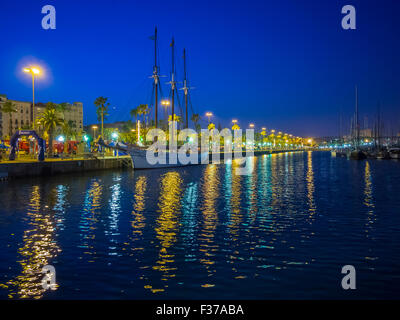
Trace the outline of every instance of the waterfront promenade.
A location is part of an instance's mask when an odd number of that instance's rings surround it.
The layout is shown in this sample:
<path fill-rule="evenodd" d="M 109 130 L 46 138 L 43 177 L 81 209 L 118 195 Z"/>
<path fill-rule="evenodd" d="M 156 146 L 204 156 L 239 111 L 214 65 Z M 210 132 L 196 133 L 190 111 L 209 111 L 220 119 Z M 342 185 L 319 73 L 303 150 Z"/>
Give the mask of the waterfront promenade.
<path fill-rule="evenodd" d="M 3 179 L 24 177 L 31 176 L 37 176 L 89 171 L 127 168 L 132 169 L 133 168 L 130 156 L 105 156 L 93 154 L 83 155 L 70 158 L 47 158 L 42 163 L 32 158 L 24 158 L 13 161 L 6 160 L 0 162 L 0 178 Z M 258 150 L 254 151 L 254 156 L 259 156 L 267 154 L 273 154 L 291 152 L 298 152 L 305 151 L 302 149 L 298 149 L 296 150 Z M 223 151 L 220 154 L 221 163 L 223 163 Z M 212 162 L 212 154 L 210 153 L 209 161 Z M 242 156 L 246 157 L 246 152 L 242 152 Z"/>

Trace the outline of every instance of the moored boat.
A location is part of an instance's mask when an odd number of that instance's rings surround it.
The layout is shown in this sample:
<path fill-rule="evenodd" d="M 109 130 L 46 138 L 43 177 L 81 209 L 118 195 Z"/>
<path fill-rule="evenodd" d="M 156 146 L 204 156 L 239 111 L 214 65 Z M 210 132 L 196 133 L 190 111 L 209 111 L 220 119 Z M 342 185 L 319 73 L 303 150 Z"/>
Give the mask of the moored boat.
<path fill-rule="evenodd" d="M 359 150 L 355 150 L 351 152 L 350 151 L 349 157 L 350 159 L 357 160 L 361 160 L 366 159 L 366 154 L 363 152 Z"/>
<path fill-rule="evenodd" d="M 391 159 L 400 159 L 400 148 L 392 148 L 388 150 L 389 155 Z"/>

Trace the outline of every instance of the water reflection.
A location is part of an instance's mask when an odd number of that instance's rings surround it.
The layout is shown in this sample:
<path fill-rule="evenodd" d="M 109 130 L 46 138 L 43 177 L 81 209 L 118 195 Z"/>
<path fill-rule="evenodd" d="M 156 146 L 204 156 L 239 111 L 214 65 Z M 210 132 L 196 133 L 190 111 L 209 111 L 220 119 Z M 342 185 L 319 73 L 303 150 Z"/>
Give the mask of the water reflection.
<path fill-rule="evenodd" d="M 109 237 L 110 244 L 109 245 L 109 250 L 108 255 L 113 256 L 118 255 L 119 245 L 118 236 L 120 235 L 119 230 L 119 218 L 121 211 L 121 200 L 122 196 L 121 183 L 121 174 L 116 174 L 113 178 L 113 183 L 110 188 L 111 192 L 111 196 L 109 201 L 109 205 L 110 213 L 108 214 L 109 224 L 108 230 L 105 231 L 105 235 Z"/>
<path fill-rule="evenodd" d="M 284 298 L 343 298 L 337 284 L 338 265 L 357 263 L 361 270 L 376 270 L 364 275 L 372 280 L 356 290 L 359 298 L 396 297 L 398 286 L 394 275 L 400 258 L 396 250 L 400 220 L 396 210 L 400 205 L 398 197 L 400 172 L 396 163 L 369 160 L 352 162 L 320 153 L 307 153 L 268 155 L 251 159 L 255 170 L 252 176 L 235 174 L 236 163 L 134 172 L 108 172 L 84 175 L 55 177 L 12 184 L 2 194 L 9 204 L 14 197 L 14 208 L 3 208 L 0 223 L 0 274 L 8 287 L 0 290 L 2 297 L 24 298 L 99 299 L 160 297 L 168 299 L 196 298 L 223 299 Z M 41 268 L 46 264 L 55 265 L 60 286 L 53 292 L 44 292 L 41 286 Z"/>
<path fill-rule="evenodd" d="M 376 221 L 376 216 L 374 212 L 375 208 L 374 200 L 373 195 L 373 187 L 371 170 L 369 161 L 366 161 L 365 166 L 364 183 L 365 181 L 364 196 L 364 204 L 367 209 L 367 219 L 366 226 L 365 230 L 367 239 L 374 241 L 375 239 L 373 231 L 374 231 L 374 225 Z M 364 259 L 369 260 L 373 260 L 377 258 L 371 256 L 372 248 L 375 244 L 371 244 L 368 250 L 368 256 Z"/>
<path fill-rule="evenodd" d="M 215 255 L 218 248 L 214 238 L 218 222 L 218 215 L 216 210 L 217 204 L 217 200 L 219 196 L 219 192 L 218 167 L 214 164 L 212 164 L 207 166 L 204 172 L 203 185 L 202 183 L 203 197 L 204 201 L 202 207 L 202 227 L 198 238 L 199 244 L 199 250 L 201 255 L 200 262 L 207 269 L 208 276 L 212 276 L 216 272 L 214 264 L 215 264 Z M 212 280 L 206 279 L 207 283 L 201 285 L 204 287 L 208 287 L 213 286 Z"/>
<path fill-rule="evenodd" d="M 197 242 L 195 237 L 195 233 L 198 226 L 197 214 L 198 212 L 197 206 L 198 198 L 198 182 L 191 182 L 186 186 L 186 190 L 184 196 L 183 201 L 182 228 L 182 236 L 183 242 L 185 249 L 185 261 L 196 261 Z"/>
<path fill-rule="evenodd" d="M 6 284 L 9 286 L 9 298 L 30 298 L 37 299 L 41 298 L 46 290 L 42 288 L 41 282 L 44 276 L 41 272 L 43 266 L 48 265 L 61 251 L 55 239 L 56 221 L 52 211 L 53 207 L 57 210 L 59 219 L 63 219 L 65 199 L 64 188 L 52 189 L 46 200 L 41 198 L 41 190 L 39 186 L 33 186 L 28 205 L 27 219 L 30 229 L 25 231 L 23 235 L 23 244 L 18 251 L 20 258 L 19 262 L 22 268 L 21 274 Z M 50 205 L 41 206 L 42 201 L 47 201 Z M 54 287 L 57 289 L 58 285 Z"/>
<path fill-rule="evenodd" d="M 84 250 L 84 254 L 91 256 L 89 262 L 93 262 L 96 258 L 96 252 L 94 247 L 96 243 L 95 234 L 101 213 L 102 203 L 101 204 L 103 189 L 103 187 L 100 180 L 92 180 L 91 184 L 86 192 L 84 200 L 84 204 L 79 223 L 79 231 L 80 241 L 78 247 L 83 248 Z"/>
<path fill-rule="evenodd" d="M 315 187 L 314 186 L 314 175 L 313 168 L 312 155 L 312 151 L 309 151 L 307 155 L 308 160 L 307 163 L 307 173 L 306 177 L 307 185 L 307 194 L 309 210 L 309 217 L 312 218 L 316 212 L 316 206 L 314 198 Z"/>
<path fill-rule="evenodd" d="M 131 224 L 133 229 L 133 233 L 136 238 L 137 239 L 142 236 L 143 232 L 143 228 L 145 227 L 145 221 L 146 219 L 143 213 L 145 209 L 145 196 L 147 188 L 147 176 L 140 176 L 137 180 L 135 186 L 134 200 L 134 204 L 132 213 L 133 217 L 133 220 Z M 139 248 L 133 247 L 133 250 L 143 250 L 143 248 Z"/>
<path fill-rule="evenodd" d="M 171 278 L 175 277 L 175 273 L 177 269 L 175 265 L 175 255 L 172 251 L 174 243 L 177 241 L 177 236 L 181 206 L 181 196 L 182 192 L 181 188 L 182 180 L 179 173 L 175 171 L 169 171 L 162 176 L 161 181 L 161 187 L 158 205 L 159 206 L 160 214 L 156 222 L 156 237 L 160 242 L 158 255 L 158 259 L 152 269 L 161 272 L 161 280 L 167 283 L 161 284 L 159 288 L 153 287 L 156 285 L 146 285 L 145 288 L 150 289 L 153 293 L 165 291 L 168 286 L 167 281 Z"/>
<path fill-rule="evenodd" d="M 241 166 L 238 161 L 234 160 L 232 163 L 232 175 L 231 173 L 232 179 L 231 183 L 232 185 L 232 196 L 230 200 L 230 214 L 228 228 L 228 232 L 230 233 L 231 237 L 230 237 L 232 241 L 237 241 L 238 237 L 239 229 L 242 218 L 241 207 L 241 191 L 242 175 L 235 174 L 236 169 Z"/>

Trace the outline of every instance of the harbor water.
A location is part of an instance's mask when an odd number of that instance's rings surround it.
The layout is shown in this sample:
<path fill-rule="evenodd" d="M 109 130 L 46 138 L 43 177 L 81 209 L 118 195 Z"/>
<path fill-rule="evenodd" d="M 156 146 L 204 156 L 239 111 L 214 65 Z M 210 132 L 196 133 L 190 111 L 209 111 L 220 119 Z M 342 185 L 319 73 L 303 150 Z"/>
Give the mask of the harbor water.
<path fill-rule="evenodd" d="M 400 161 L 385 161 L 373 160 L 353 161 L 342 158 L 332 158 L 328 152 L 298 152 L 267 155 L 250 158 L 254 171 L 247 175 L 235 175 L 237 163 L 139 171 L 119 170 L 19 179 L 0 182 L 0 299 L 315 299 L 319 299 L 400 298 Z M 356 271 L 356 290 L 344 290 L 341 285 L 344 265 L 353 265 Z M 57 286 L 52 291 L 42 288 L 42 268 L 46 265 L 54 266 Z"/>

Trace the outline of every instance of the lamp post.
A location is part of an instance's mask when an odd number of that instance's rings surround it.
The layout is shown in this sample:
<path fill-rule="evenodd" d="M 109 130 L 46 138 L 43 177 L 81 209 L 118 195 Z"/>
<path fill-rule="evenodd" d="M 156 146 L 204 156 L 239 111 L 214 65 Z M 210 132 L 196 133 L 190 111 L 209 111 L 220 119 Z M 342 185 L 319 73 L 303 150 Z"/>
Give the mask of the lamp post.
<path fill-rule="evenodd" d="M 35 75 L 36 75 L 40 74 L 40 70 L 38 68 L 34 67 L 27 67 L 29 68 L 24 68 L 23 71 L 27 73 L 31 73 L 32 77 L 32 113 L 33 125 L 33 129 L 35 129 L 35 104 L 34 87 Z"/>
<path fill-rule="evenodd" d="M 168 106 L 170 106 L 170 100 L 166 99 L 165 99 L 161 101 L 161 105 L 165 107 L 164 113 L 165 115 L 165 130 L 167 130 L 168 126 Z M 172 114 L 172 118 L 174 119 L 174 117 Z"/>
<path fill-rule="evenodd" d="M 96 138 L 96 131 L 98 127 L 96 126 L 92 126 L 93 132 L 93 140 L 97 139 Z"/>

